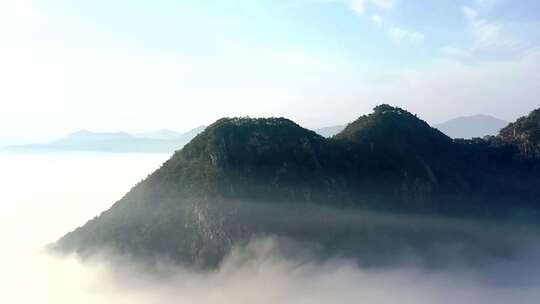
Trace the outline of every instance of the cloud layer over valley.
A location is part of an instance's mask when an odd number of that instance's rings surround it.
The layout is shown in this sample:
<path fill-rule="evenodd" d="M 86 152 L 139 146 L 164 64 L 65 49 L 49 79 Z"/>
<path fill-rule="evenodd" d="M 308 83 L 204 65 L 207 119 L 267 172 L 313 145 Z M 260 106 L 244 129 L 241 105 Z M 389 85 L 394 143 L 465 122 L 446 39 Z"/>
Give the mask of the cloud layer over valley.
<path fill-rule="evenodd" d="M 512 226 L 494 229 L 493 225 L 454 221 L 446 222 L 433 219 L 420 220 L 424 230 L 439 230 L 441 225 L 469 231 L 480 231 L 497 239 L 517 239 L 523 244 L 522 248 L 516 248 L 516 254 L 486 260 L 477 264 L 467 263 L 459 251 L 448 251 L 445 265 L 429 265 L 410 257 L 391 265 L 371 267 L 361 266 L 355 261 L 337 256 L 320 259 L 313 254 L 312 247 L 269 236 L 254 239 L 247 244 L 235 248 L 217 270 L 198 271 L 171 264 L 164 258 L 150 268 L 128 257 L 106 254 L 95 256 L 83 262 L 73 256 L 65 257 L 50 256 L 41 251 L 42 246 L 105 209 L 135 182 L 160 164 L 168 156 L 122 156 L 78 154 L 67 157 L 32 155 L 0 155 L 0 162 L 5 169 L 0 175 L 0 182 L 11 181 L 12 188 L 3 190 L 1 228 L 4 245 L 0 261 L 0 284 L 3 290 L 0 296 L 1 303 L 141 303 L 217 303 L 397 303 L 536 303 L 540 290 L 540 249 L 536 228 L 519 227 L 514 230 Z M 386 223 L 411 220 L 390 215 Z M 33 191 L 23 191 L 31 185 Z"/>

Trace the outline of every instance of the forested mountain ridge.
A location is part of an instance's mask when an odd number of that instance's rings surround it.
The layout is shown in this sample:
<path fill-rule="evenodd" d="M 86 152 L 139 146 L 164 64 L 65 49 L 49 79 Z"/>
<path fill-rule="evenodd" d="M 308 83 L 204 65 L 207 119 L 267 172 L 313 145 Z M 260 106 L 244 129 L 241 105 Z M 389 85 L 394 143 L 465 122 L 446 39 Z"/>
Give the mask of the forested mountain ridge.
<path fill-rule="evenodd" d="M 86 224 L 63 237 L 56 245 L 58 249 L 88 254 L 101 248 L 110 247 L 137 255 L 166 255 L 176 260 L 215 266 L 233 245 L 254 235 L 278 235 L 303 240 L 328 242 L 333 247 L 347 248 L 348 242 L 356 242 L 355 223 L 331 220 L 321 208 L 353 209 L 475 216 L 516 216 L 527 210 L 528 216 L 534 216 L 540 209 L 540 160 L 534 152 L 523 158 L 522 138 L 501 136 L 471 140 L 453 140 L 414 115 L 400 108 L 382 105 L 375 108 L 373 113 L 361 117 L 329 140 L 284 118 L 223 118 L 211 125 L 175 154 L 145 180 L 138 184 L 108 210 Z M 525 137 L 528 145 L 538 145 L 537 137 Z"/>
<path fill-rule="evenodd" d="M 516 122 L 510 124 L 501 130 L 499 137 L 506 143 L 516 145 L 520 151 L 522 155 L 533 158 L 537 158 L 540 157 L 540 109 L 536 109 L 527 116 L 519 118 Z"/>

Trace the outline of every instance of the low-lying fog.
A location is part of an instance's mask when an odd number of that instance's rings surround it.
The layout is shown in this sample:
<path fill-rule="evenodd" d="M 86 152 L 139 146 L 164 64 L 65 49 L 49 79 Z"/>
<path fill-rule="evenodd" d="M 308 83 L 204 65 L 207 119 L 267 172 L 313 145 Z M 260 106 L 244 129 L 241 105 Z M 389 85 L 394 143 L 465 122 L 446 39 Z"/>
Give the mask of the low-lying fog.
<path fill-rule="evenodd" d="M 0 154 L 0 235 L 3 244 L 0 253 L 0 303 L 128 303 L 132 304 L 151 303 L 382 303 L 538 303 L 540 296 L 540 256 L 534 235 L 531 241 L 523 245 L 523 253 L 517 258 L 504 259 L 477 267 L 460 263 L 460 257 L 449 254 L 452 267 L 426 268 L 417 263 L 405 262 L 399 266 L 363 268 L 351 261 L 336 258 L 320 261 L 308 259 L 309 254 L 289 258 L 281 254 L 281 248 L 304 250 L 293 243 L 280 241 L 270 237 L 254 240 L 245 247 L 234 250 L 219 269 L 209 272 L 198 272 L 171 265 L 164 261 L 158 266 L 158 272 L 147 272 L 136 262 L 123 257 L 102 254 L 82 263 L 73 257 L 52 257 L 42 252 L 43 247 L 107 208 L 133 185 L 159 166 L 169 155 L 121 154 Z"/>

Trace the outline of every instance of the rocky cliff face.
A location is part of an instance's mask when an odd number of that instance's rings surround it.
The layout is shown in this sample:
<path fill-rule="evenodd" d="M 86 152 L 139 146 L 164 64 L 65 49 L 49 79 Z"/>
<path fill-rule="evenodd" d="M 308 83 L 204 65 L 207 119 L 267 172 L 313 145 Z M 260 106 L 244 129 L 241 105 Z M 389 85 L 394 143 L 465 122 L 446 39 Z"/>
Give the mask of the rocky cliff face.
<path fill-rule="evenodd" d="M 536 158 L 540 157 L 540 108 L 531 112 L 528 116 L 520 118 L 515 122 L 510 124 L 501 130 L 499 137 L 506 143 L 512 144 L 517 146 L 523 156 L 531 158 Z"/>

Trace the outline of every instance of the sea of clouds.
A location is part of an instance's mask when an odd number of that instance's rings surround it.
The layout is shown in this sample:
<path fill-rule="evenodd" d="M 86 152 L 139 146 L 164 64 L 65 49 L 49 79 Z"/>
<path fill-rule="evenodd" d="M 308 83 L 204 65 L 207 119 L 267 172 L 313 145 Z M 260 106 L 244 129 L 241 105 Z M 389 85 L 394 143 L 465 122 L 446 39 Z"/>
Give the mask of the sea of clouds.
<path fill-rule="evenodd" d="M 110 253 L 103 253 L 83 261 L 74 256 L 54 256 L 43 251 L 44 246 L 107 208 L 133 185 L 161 164 L 169 156 L 165 155 L 80 154 L 58 155 L 7 155 L 0 155 L 0 184 L 6 186 L 1 192 L 0 209 L 0 236 L 3 240 L 0 255 L 0 303 L 127 303 L 131 304 L 154 303 L 214 303 L 218 304 L 233 303 L 416 303 L 538 303 L 540 296 L 540 249 L 533 234 L 518 255 L 481 264 L 462 263 L 459 255 L 449 255 L 449 262 L 443 267 L 429 267 L 411 260 L 389 266 L 365 267 L 352 260 L 336 257 L 316 260 L 302 244 L 270 236 L 254 239 L 248 243 L 234 248 L 218 269 L 200 271 L 174 264 L 166 260 L 159 261 L 150 269 L 135 259 Z M 286 254 L 292 251 L 299 253 L 293 256 Z"/>

